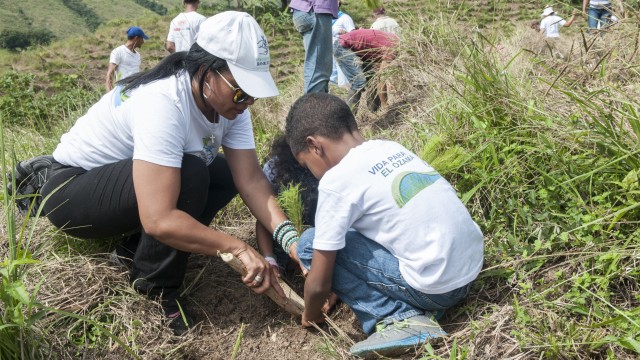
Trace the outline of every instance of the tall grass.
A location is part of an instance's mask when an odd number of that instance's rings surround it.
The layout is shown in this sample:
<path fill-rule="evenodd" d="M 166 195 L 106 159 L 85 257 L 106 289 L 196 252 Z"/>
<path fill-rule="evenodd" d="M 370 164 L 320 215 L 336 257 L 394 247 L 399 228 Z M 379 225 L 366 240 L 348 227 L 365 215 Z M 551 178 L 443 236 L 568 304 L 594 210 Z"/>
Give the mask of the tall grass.
<path fill-rule="evenodd" d="M 640 216 L 639 84 L 636 20 L 628 19 L 601 38 L 583 37 L 576 28 L 553 51 L 562 51 L 563 60 L 549 55 L 548 46 L 524 25 L 507 34 L 458 25 L 459 16 L 474 20 L 472 2 L 448 2 L 446 10 L 430 3 L 430 11 L 402 16 L 405 29 L 398 60 L 380 76 L 394 85 L 390 93 L 391 108 L 388 112 L 359 114 L 358 121 L 367 137 L 385 137 L 402 142 L 434 166 L 453 184 L 486 235 L 485 266 L 466 303 L 449 311 L 441 323 L 452 336 L 424 347 L 423 358 L 636 358 L 640 350 L 639 220 Z M 41 263 L 32 263 L 24 225 L 17 226 L 11 199 L 5 194 L 4 203 L 7 243 L 3 265 L 2 312 L 0 358 L 37 357 L 43 346 L 70 357 L 99 357 L 111 353 L 114 333 L 127 342 L 116 354 L 130 356 L 130 351 L 147 356 L 179 358 L 189 339 L 176 345 L 163 340 L 160 312 L 132 293 L 125 282 L 97 256 L 86 256 L 96 245 L 82 245 L 90 250 L 78 252 L 74 240 L 49 230 L 35 235 L 38 241 L 55 243 Z M 262 160 L 289 107 L 301 90 L 302 68 L 291 65 L 293 69 L 278 98 L 261 100 L 252 107 L 259 156 Z M 21 155 L 39 155 L 36 142 L 49 152 L 83 106 L 70 108 L 53 129 L 35 137 L 33 128 L 10 127 Z M 236 200 L 216 221 L 223 226 L 249 227 L 254 223 L 245 207 Z M 323 356 L 347 358 L 348 340 L 323 334 L 331 351 L 319 351 Z M 65 306 L 65 318 L 43 318 L 35 298 Z M 280 45 L 285 50 L 293 40 L 300 46 L 299 36 L 289 30 Z M 24 279 L 34 273 L 45 276 L 48 282 L 26 284 Z M 81 93 L 70 102 L 88 102 L 95 94 Z M 239 329 L 235 347 L 237 355 L 247 329 Z M 276 37 L 282 24 L 269 23 L 270 32 Z M 13 155 L 3 153 L 3 170 L 10 168 L 6 160 Z M 71 284 L 78 286 L 59 289 L 56 284 Z M 506 11 L 503 0 L 496 9 Z M 285 17 L 272 16 L 276 23 Z M 146 19 L 150 27 L 156 19 Z"/>
<path fill-rule="evenodd" d="M 638 82 L 638 75 L 625 70 L 638 66 L 636 58 L 625 56 L 633 50 L 638 31 L 634 25 L 618 27 L 600 39 L 587 38 L 571 58 L 562 60 L 528 49 L 535 45 L 535 33 L 523 34 L 517 44 L 499 43 L 505 39 L 488 39 L 484 33 L 464 34 L 440 19 L 428 16 L 413 20 L 423 33 L 408 33 L 403 54 L 397 63 L 407 105 L 404 115 L 412 122 L 403 129 L 409 134 L 403 140 L 444 170 L 482 228 L 486 239 L 485 267 L 471 297 L 500 305 L 496 308 L 471 303 L 472 318 L 502 317 L 508 327 L 504 330 L 518 351 L 540 357 L 590 357 L 596 354 L 624 358 L 640 352 L 640 342 L 637 316 L 640 306 L 638 274 L 640 199 L 638 172 L 640 156 L 637 89 L 619 89 L 618 74 L 625 73 L 625 82 Z M 471 356 L 499 358 L 510 354 L 505 347 L 481 349 L 483 332 L 492 331 L 490 322 L 469 333 L 474 338 L 457 339 L 457 345 Z M 413 92 L 406 90 L 407 84 L 413 84 Z"/>
<path fill-rule="evenodd" d="M 25 237 L 25 226 L 17 228 L 15 214 L 14 197 L 8 194 L 7 187 L 3 185 L 3 213 L 6 226 L 6 255 L 0 264 L 0 274 L 3 282 L 0 288 L 0 302 L 2 306 L 2 315 L 0 319 L 0 359 L 37 359 L 42 357 L 41 348 L 45 339 L 38 334 L 34 324 L 46 314 L 39 306 L 35 298 L 39 284 L 33 292 L 28 291 L 25 282 L 27 267 L 38 262 L 31 257 L 28 241 L 30 237 Z M 5 148 L 3 119 L 0 115 L 0 152 L 2 164 L 2 178 L 7 179 L 7 166 Z M 14 180 L 13 189 L 17 185 Z"/>

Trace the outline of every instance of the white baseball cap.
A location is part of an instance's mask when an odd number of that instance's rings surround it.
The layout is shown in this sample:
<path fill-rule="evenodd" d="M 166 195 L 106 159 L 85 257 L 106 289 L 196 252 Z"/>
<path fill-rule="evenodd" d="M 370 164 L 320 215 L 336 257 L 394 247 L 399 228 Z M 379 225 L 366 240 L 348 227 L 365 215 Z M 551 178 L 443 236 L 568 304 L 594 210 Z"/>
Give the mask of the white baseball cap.
<path fill-rule="evenodd" d="M 197 38 L 196 43 L 206 51 L 219 58 L 226 60 L 231 72 L 239 87 L 252 97 L 263 98 L 277 96 L 279 92 L 269 71 L 270 59 L 269 47 L 266 36 L 254 18 L 246 12 L 226 11 L 210 17 L 201 24 Z"/>
<path fill-rule="evenodd" d="M 551 6 L 547 7 L 543 10 L 543 11 L 541 15 L 543 17 L 547 16 L 555 12 L 553 10 Z"/>

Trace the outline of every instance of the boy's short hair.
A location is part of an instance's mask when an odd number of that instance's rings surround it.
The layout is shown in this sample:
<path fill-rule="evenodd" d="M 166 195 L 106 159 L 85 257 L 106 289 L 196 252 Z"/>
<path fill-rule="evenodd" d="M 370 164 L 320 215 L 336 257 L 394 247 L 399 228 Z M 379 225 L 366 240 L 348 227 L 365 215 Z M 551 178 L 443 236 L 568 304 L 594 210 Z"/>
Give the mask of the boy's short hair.
<path fill-rule="evenodd" d="M 350 108 L 343 100 L 336 96 L 324 93 L 311 93 L 303 96 L 294 102 L 287 116 L 285 132 L 287 141 L 294 156 L 307 149 L 306 138 L 309 136 L 321 136 L 329 139 L 336 140 L 340 139 L 346 133 L 352 133 L 358 129 L 354 116 Z"/>

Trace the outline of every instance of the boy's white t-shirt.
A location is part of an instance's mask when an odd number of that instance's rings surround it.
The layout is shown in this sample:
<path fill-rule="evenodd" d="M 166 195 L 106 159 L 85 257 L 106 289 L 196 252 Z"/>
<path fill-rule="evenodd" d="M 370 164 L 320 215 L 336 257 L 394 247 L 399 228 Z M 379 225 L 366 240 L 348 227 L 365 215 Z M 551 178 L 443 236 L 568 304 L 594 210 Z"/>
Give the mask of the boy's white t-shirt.
<path fill-rule="evenodd" d="M 345 247 L 345 234 L 351 228 L 386 248 L 399 262 L 400 271 L 407 283 L 417 290 L 431 294 L 445 293 L 467 284 L 477 277 L 483 265 L 483 236 L 480 230 L 450 184 L 425 162 L 398 143 L 384 140 L 370 140 L 352 149 L 339 163 L 324 174 L 319 184 L 319 197 L 315 221 L 316 225 L 313 247 L 318 250 L 336 251 Z"/>
<path fill-rule="evenodd" d="M 175 47 L 176 51 L 188 51 L 193 43 L 195 42 L 196 36 L 199 30 L 201 23 L 205 21 L 206 17 L 194 11 L 180 13 L 170 22 L 170 28 L 168 33 L 167 40 L 175 43 Z"/>
<path fill-rule="evenodd" d="M 110 55 L 110 59 L 109 62 L 117 65 L 116 72 L 116 81 L 127 77 L 140 71 L 141 57 L 139 52 L 134 52 L 130 50 L 125 45 L 121 45 L 113 50 Z"/>
<path fill-rule="evenodd" d="M 235 149 L 255 149 L 250 112 L 246 110 L 233 121 L 220 116 L 218 123 L 210 123 L 197 107 L 191 91 L 191 82 L 189 76 L 185 71 L 177 76 L 172 76 L 139 87 L 127 94 L 122 93 L 122 87 L 118 86 L 106 94 L 87 111 L 62 138 L 52 156 L 61 164 L 83 168 L 87 170 L 126 159 L 143 160 L 160 165 L 180 168 L 184 153 L 198 155 L 208 164 L 213 161 L 221 145 Z"/>
<path fill-rule="evenodd" d="M 546 37 L 552 38 L 556 38 L 560 37 L 559 28 L 565 25 L 566 21 L 560 17 L 556 15 L 551 15 L 542 19 L 540 23 L 540 29 L 545 29 L 544 33 Z"/>

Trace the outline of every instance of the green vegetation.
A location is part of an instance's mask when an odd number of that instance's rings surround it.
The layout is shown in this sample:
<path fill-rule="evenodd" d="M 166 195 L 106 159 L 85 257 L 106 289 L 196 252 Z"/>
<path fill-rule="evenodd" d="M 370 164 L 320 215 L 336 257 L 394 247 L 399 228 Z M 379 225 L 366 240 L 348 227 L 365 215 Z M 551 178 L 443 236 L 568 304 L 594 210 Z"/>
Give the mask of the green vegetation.
<path fill-rule="evenodd" d="M 21 229 L 17 227 L 15 211 L 14 198 L 9 195 L 4 185 L 3 196 L 4 215 L 3 222 L 6 226 L 6 233 L 7 249 L 3 253 L 0 265 L 0 275 L 2 282 L 0 289 L 0 304 L 3 310 L 0 319 L 0 359 L 40 359 L 40 350 L 44 339 L 38 336 L 38 330 L 37 323 L 46 313 L 38 307 L 36 296 L 40 283 L 31 293 L 25 284 L 26 273 L 30 266 L 37 262 L 29 251 L 29 244 L 31 237 L 25 235 L 26 221 Z M 0 122 L 3 126 L 0 136 L 0 142 L 3 146 L 0 151 L 2 155 L 2 178 L 7 179 L 7 156 L 4 145 L 4 125 L 0 116 Z"/>
<path fill-rule="evenodd" d="M 101 24 L 101 21 L 97 14 L 83 3 L 81 0 L 62 0 L 63 4 L 76 13 L 83 19 L 90 30 L 93 31 Z"/>
<path fill-rule="evenodd" d="M 167 12 L 167 8 L 164 6 L 152 0 L 135 0 L 136 3 L 160 15 L 165 15 Z"/>
<path fill-rule="evenodd" d="M 83 85 L 82 79 L 77 75 L 65 75 L 57 73 L 52 73 L 47 81 L 51 81 L 49 90 L 50 94 L 38 85 L 42 81 L 34 75 L 29 73 L 8 72 L 0 76 L 0 91 L 3 95 L 0 99 L 0 116 L 5 120 L 5 124 L 30 128 L 48 129 L 61 122 L 72 112 L 77 110 L 89 101 L 96 99 L 96 94 L 87 85 Z"/>
<path fill-rule="evenodd" d="M 385 4 L 388 12 L 400 20 L 404 33 L 399 58 L 378 78 L 390 82 L 390 108 L 373 114 L 362 108 L 357 119 L 366 137 L 396 139 L 428 161 L 454 185 L 486 236 L 485 266 L 467 301 L 448 312 L 441 323 L 452 336 L 424 346 L 419 356 L 426 359 L 575 358 L 634 359 L 640 352 L 640 244 L 640 101 L 637 14 L 632 13 L 601 37 L 584 34 L 584 18 L 563 32 L 562 40 L 549 45 L 527 26 L 530 20 L 538 18 L 544 2 L 516 4 L 505 1 L 410 1 Z M 0 357 L 9 359 L 50 354 L 64 358 L 98 358 L 130 356 L 129 352 L 145 358 L 198 358 L 196 348 L 204 342 L 190 337 L 176 339 L 167 334 L 157 305 L 132 291 L 122 273 L 105 264 L 104 254 L 111 246 L 110 239 L 89 243 L 70 238 L 52 228 L 46 219 L 16 217 L 11 199 L 5 192 L 3 210 L 6 245 L 2 246 L 1 289 Z M 97 29 L 95 37 L 86 35 L 0 57 L 0 115 L 3 122 L 3 172 L 8 171 L 15 160 L 52 152 L 59 138 L 102 92 L 103 65 L 112 46 L 122 41 L 122 29 L 130 20 L 111 20 Z M 289 15 L 278 10 L 279 4 L 257 2 L 246 10 L 255 13 L 270 40 L 274 65 L 272 70 L 282 94 L 275 99 L 260 99 L 252 108 L 258 153 L 263 161 L 291 103 L 302 93 L 302 50 L 300 36 L 291 27 Z M 281 317 L 265 325 L 241 319 L 212 350 L 246 359 L 257 348 L 247 344 L 258 339 L 285 358 L 278 326 L 289 321 Z M 304 347 L 311 340 L 318 357 L 344 358 L 354 334 L 341 330 L 350 320 L 343 310 L 334 315 L 330 328 L 306 336 Z M 163 57 L 162 43 L 168 21 L 180 8 L 170 1 L 155 1 L 171 10 L 162 18 L 131 2 L 146 15 L 134 21 L 155 36 L 142 50 L 146 67 Z M 245 230 L 244 238 L 251 242 L 252 217 L 238 200 L 217 217 L 215 226 L 227 231 Z M 216 286 L 226 292 L 236 278 L 201 284 L 211 270 L 208 260 L 196 264 L 198 274 L 188 288 Z M 348 3 L 346 9 L 363 28 L 370 21 L 365 3 Z M 219 295 L 207 299 L 202 308 L 218 306 Z M 303 331 L 292 323 L 287 336 Z M 40 23 L 36 15 L 27 15 L 35 27 Z M 202 10 L 208 15 L 220 9 L 212 6 Z M 286 203 L 297 202 L 293 188 Z M 569 5 L 555 7 L 569 14 Z M 221 319 L 206 319 L 220 327 Z"/>
<path fill-rule="evenodd" d="M 303 225 L 303 210 L 302 201 L 300 193 L 300 184 L 292 185 L 291 183 L 287 188 L 280 192 L 278 196 L 278 202 L 280 206 L 285 212 L 293 224 L 300 233 L 304 230 Z"/>
<path fill-rule="evenodd" d="M 34 30 L 23 31 L 15 30 L 5 30 L 0 33 L 0 47 L 8 50 L 15 51 L 28 48 L 34 45 L 48 45 L 55 38 L 51 31 L 44 29 L 36 29 Z"/>

